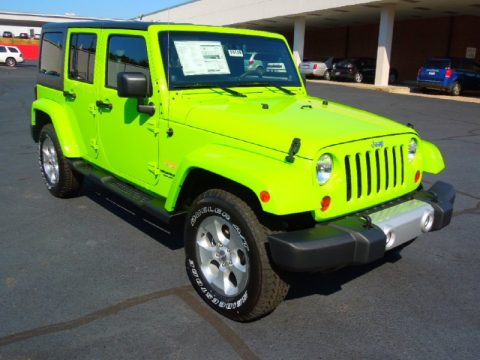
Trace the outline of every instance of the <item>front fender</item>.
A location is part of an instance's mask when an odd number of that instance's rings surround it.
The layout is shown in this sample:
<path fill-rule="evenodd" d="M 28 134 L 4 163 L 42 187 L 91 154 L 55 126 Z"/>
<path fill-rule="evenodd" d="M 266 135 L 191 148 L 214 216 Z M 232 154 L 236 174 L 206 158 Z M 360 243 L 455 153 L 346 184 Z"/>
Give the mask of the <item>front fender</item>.
<path fill-rule="evenodd" d="M 252 190 L 258 198 L 261 191 L 268 191 L 272 198 L 266 203 L 260 202 L 264 211 L 272 214 L 283 215 L 308 211 L 312 211 L 315 207 L 312 194 L 316 192 L 316 187 L 313 181 L 314 169 L 311 161 L 297 157 L 293 163 L 235 148 L 219 145 L 208 145 L 194 151 L 186 156 L 181 163 L 167 199 L 166 206 L 167 210 L 173 210 L 181 188 L 190 171 L 199 168 L 226 178 L 238 183 Z"/>
<path fill-rule="evenodd" d="M 423 160 L 423 171 L 428 173 L 437 174 L 441 172 L 445 168 L 445 164 L 444 159 L 438 147 L 434 144 L 430 142 L 425 140 L 421 140 L 419 150 Z"/>
<path fill-rule="evenodd" d="M 44 112 L 50 117 L 58 137 L 64 156 L 71 158 L 81 157 L 81 153 L 78 140 L 67 113 L 63 106 L 47 98 L 40 98 L 42 99 L 35 100 L 32 105 L 32 112 L 31 116 L 32 126 L 37 126 L 36 111 L 38 110 Z"/>

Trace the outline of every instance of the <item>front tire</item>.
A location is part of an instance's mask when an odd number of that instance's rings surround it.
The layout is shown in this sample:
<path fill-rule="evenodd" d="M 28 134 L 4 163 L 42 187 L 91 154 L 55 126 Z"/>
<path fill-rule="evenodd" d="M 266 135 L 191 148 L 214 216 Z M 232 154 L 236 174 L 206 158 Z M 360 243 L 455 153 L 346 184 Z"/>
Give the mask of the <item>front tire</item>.
<path fill-rule="evenodd" d="M 267 252 L 267 237 L 269 232 L 258 220 L 252 209 L 242 200 L 236 196 L 223 190 L 207 190 L 197 198 L 191 208 L 185 227 L 186 269 L 193 287 L 208 305 L 221 314 L 235 321 L 251 321 L 272 312 L 284 298 L 289 287 L 272 267 Z"/>
<path fill-rule="evenodd" d="M 330 81 L 331 79 L 331 73 L 328 69 L 326 72 L 325 70 L 324 76 L 324 80 Z"/>
<path fill-rule="evenodd" d="M 63 198 L 71 197 L 77 195 L 82 184 L 83 176 L 72 169 L 64 156 L 55 131 L 51 124 L 47 124 L 41 130 L 39 138 L 39 162 L 41 170 L 46 186 L 50 193 L 56 197 Z"/>
<path fill-rule="evenodd" d="M 357 83 L 362 83 L 363 79 L 363 75 L 359 72 L 358 72 L 356 73 L 355 73 L 354 77 L 354 81 Z"/>
<path fill-rule="evenodd" d="M 5 62 L 7 66 L 11 67 L 15 67 L 17 63 L 15 59 L 11 57 L 10 57 L 8 58 L 7 58 Z"/>

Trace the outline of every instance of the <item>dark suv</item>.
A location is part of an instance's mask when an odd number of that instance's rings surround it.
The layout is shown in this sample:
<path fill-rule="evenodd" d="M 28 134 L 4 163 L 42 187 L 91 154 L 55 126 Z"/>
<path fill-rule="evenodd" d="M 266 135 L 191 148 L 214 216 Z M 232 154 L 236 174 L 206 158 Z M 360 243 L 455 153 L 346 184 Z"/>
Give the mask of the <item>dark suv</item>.
<path fill-rule="evenodd" d="M 346 59 L 336 64 L 335 65 L 332 75 L 332 79 L 343 79 L 352 80 L 358 83 L 365 82 L 373 82 L 375 78 L 376 68 L 376 60 L 373 58 L 349 58 L 351 59 Z M 398 73 L 396 69 L 391 68 L 389 75 L 389 83 L 395 83 L 398 78 Z"/>
<path fill-rule="evenodd" d="M 431 89 L 446 91 L 452 95 L 457 96 L 461 94 L 463 90 L 480 90 L 480 65 L 471 60 L 462 58 L 433 58 L 428 61 L 419 69 L 417 79 L 417 86 L 420 90 Z"/>

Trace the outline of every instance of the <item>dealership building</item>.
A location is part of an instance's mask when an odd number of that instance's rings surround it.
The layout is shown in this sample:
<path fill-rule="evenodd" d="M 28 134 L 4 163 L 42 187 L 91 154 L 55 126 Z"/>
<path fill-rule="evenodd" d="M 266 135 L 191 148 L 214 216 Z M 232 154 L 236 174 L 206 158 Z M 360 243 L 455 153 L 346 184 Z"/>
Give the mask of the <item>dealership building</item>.
<path fill-rule="evenodd" d="M 193 0 L 177 6 L 138 17 L 144 21 L 156 21 L 231 26 L 242 28 L 265 30 L 282 33 L 288 39 L 298 63 L 303 58 L 314 59 L 329 56 L 346 58 L 361 57 L 369 57 L 376 58 L 377 67 L 375 85 L 387 85 L 390 66 L 398 70 L 400 80 L 408 80 L 415 79 L 419 67 L 430 57 L 467 57 L 480 62 L 480 0 L 391 0 L 379 1 L 355 0 Z"/>

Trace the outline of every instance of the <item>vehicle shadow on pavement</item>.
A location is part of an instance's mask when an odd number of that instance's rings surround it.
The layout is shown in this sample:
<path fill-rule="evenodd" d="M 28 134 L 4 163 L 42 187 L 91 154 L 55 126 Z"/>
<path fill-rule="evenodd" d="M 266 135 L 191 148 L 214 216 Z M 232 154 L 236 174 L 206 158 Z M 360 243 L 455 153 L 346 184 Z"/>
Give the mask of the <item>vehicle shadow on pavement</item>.
<path fill-rule="evenodd" d="M 181 232 L 181 227 L 177 224 L 166 224 L 140 209 L 128 201 L 111 192 L 107 189 L 99 186 L 86 178 L 82 190 L 82 194 L 104 208 L 144 233 L 148 236 L 156 240 L 163 245 L 172 250 L 177 250 L 183 248 L 183 236 Z"/>
<path fill-rule="evenodd" d="M 325 273 L 296 273 L 287 275 L 287 280 L 290 284 L 290 289 L 285 300 L 289 300 L 314 295 L 323 295 L 327 296 L 342 290 L 343 285 L 387 263 L 394 263 L 400 260 L 402 257 L 399 251 L 393 251 L 385 254 L 383 258 L 369 264 L 357 266 L 352 266 Z"/>

